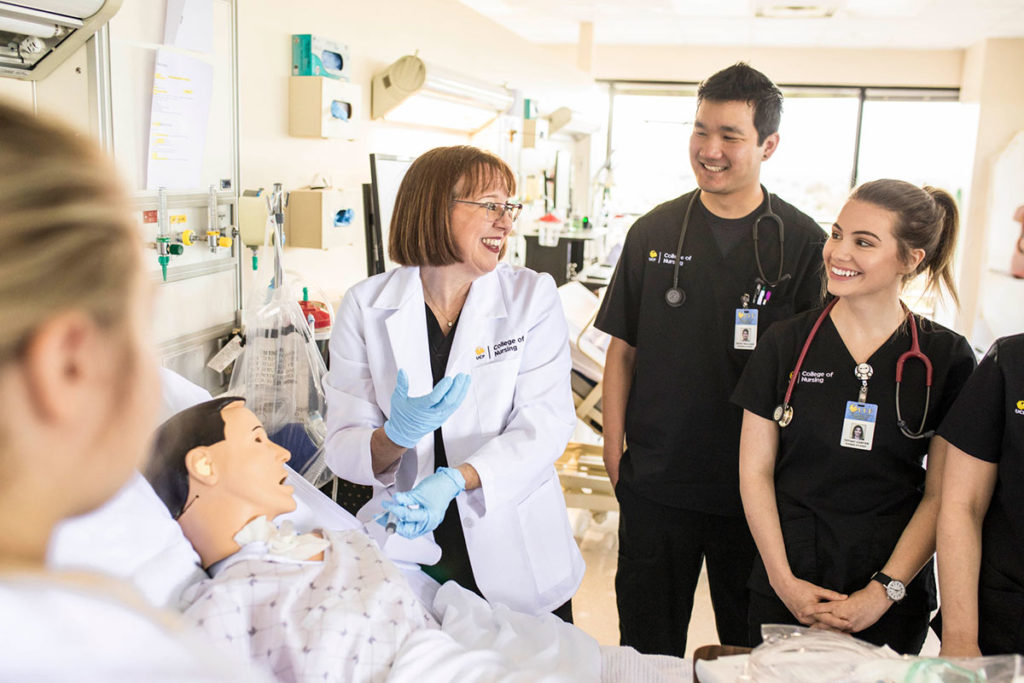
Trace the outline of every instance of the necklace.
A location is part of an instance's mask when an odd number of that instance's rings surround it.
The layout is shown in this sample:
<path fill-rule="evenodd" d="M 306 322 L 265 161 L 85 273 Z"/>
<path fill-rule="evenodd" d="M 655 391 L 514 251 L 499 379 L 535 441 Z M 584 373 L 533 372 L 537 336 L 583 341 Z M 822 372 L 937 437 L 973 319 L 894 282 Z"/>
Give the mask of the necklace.
<path fill-rule="evenodd" d="M 427 296 L 426 290 L 424 288 L 424 297 L 426 302 L 433 312 L 442 318 L 449 329 L 453 327 L 455 319 L 461 310 L 461 305 L 459 308 L 454 317 L 449 318 L 442 310 L 441 307 L 434 302 L 431 297 Z"/>

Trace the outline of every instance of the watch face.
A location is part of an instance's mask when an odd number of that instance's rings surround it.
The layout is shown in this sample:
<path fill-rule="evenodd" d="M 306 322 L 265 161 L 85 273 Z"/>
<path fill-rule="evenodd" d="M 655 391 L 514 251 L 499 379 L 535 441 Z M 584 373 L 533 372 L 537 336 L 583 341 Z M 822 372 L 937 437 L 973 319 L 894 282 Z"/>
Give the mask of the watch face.
<path fill-rule="evenodd" d="M 886 585 L 886 591 L 888 598 L 896 602 L 902 600 L 905 596 L 906 590 L 904 584 L 898 581 L 894 580 Z"/>

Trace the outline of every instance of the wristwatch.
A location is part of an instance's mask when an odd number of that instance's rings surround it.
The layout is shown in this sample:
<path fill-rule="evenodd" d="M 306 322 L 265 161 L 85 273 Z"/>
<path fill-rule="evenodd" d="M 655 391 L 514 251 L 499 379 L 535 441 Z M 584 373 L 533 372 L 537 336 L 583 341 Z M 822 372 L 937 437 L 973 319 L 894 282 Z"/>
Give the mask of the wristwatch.
<path fill-rule="evenodd" d="M 872 579 L 881 583 L 885 588 L 887 597 L 894 602 L 899 602 L 905 597 L 906 593 L 905 585 L 900 581 L 892 578 L 881 572 L 876 572 Z"/>

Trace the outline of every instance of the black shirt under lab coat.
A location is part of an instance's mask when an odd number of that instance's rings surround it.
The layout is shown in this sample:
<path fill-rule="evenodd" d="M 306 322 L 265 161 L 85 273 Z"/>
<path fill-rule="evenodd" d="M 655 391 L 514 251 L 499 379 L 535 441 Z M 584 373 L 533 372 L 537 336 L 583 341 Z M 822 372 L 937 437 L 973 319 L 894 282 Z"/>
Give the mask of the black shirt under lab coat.
<path fill-rule="evenodd" d="M 693 192 L 654 208 L 632 226 L 626 237 L 622 253 L 596 321 L 596 327 L 636 347 L 636 367 L 627 405 L 625 427 L 627 449 L 621 462 L 620 477 L 638 495 L 664 505 L 714 514 L 742 516 L 738 485 L 738 449 L 742 412 L 728 401 L 751 351 L 733 349 L 735 313 L 745 292 L 753 298 L 757 274 L 752 233 L 754 221 L 766 209 L 767 201 L 745 218 L 726 222 L 748 224 L 735 239 L 724 239 L 721 249 L 709 225 L 709 213 L 697 199 L 685 240 L 678 282 L 687 300 L 678 309 L 668 306 L 663 295 L 672 285 L 673 265 L 683 217 Z M 772 209 L 785 223 L 784 273 L 791 276 L 775 287 L 769 300 L 759 308 L 758 337 L 763 335 L 771 323 L 820 304 L 823 230 L 809 217 L 772 194 Z M 779 240 L 775 221 L 763 220 L 758 226 L 760 258 L 767 278 L 776 279 L 779 266 Z"/>
<path fill-rule="evenodd" d="M 779 445 L 775 468 L 775 492 L 786 551 L 794 576 L 845 594 L 860 590 L 882 569 L 921 499 L 925 480 L 923 462 L 931 440 L 907 438 L 896 425 L 895 376 L 897 358 L 911 347 L 909 326 L 903 324 L 868 360 L 874 371 L 868 385 L 867 402 L 878 406 L 871 451 L 842 447 L 841 441 L 847 401 L 857 401 L 861 383 L 854 374 L 855 362 L 830 319 L 826 317 L 808 351 L 790 401 L 794 414 L 791 424 L 779 430 Z M 738 406 L 769 420 L 784 397 L 789 379 L 804 342 L 820 313 L 820 308 L 776 325 L 758 343 L 732 398 Z M 928 320 L 918 318 L 920 347 L 933 363 L 933 383 L 925 430 L 936 429 L 976 365 L 969 343 L 962 336 Z M 905 364 L 901 392 L 901 411 L 912 429 L 919 427 L 925 403 L 925 377 L 922 363 L 910 359 Z M 936 608 L 933 564 L 931 560 L 907 586 L 906 597 L 888 613 L 923 613 Z M 763 563 L 758 556 L 748 587 L 765 595 L 773 595 Z"/>
<path fill-rule="evenodd" d="M 1024 651 L 1024 513 L 1024 333 L 996 340 L 969 380 L 937 432 L 956 447 L 975 458 L 998 465 L 997 479 L 982 530 L 982 550 L 979 580 L 979 643 L 984 654 Z M 990 645 L 992 637 L 1005 644 L 997 649 Z"/>
<path fill-rule="evenodd" d="M 483 597 L 474 577 L 457 504 L 453 499 L 447 508 L 443 520 L 433 532 L 435 541 L 442 550 L 442 556 L 435 565 L 422 565 L 423 571 L 440 583 L 451 580 Z M 431 310 L 425 305 L 429 350 L 434 386 L 444 377 L 458 322 L 458 317 L 445 335 Z M 435 468 L 448 467 L 442 426 L 434 431 Z"/>

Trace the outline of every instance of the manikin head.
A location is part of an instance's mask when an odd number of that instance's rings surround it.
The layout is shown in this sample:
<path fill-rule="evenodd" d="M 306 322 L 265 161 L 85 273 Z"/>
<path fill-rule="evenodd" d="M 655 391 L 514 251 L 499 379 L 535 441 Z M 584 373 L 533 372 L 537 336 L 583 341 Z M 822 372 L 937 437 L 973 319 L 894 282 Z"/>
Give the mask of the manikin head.
<path fill-rule="evenodd" d="M 284 465 L 290 458 L 289 452 L 270 441 L 260 421 L 239 397 L 226 397 L 201 403 L 177 414 L 165 422 L 157 431 L 151 457 L 144 474 L 199 554 L 205 567 L 237 551 L 233 536 L 249 522 L 261 515 L 271 519 L 295 509 L 292 487 L 284 483 L 287 471 Z"/>

